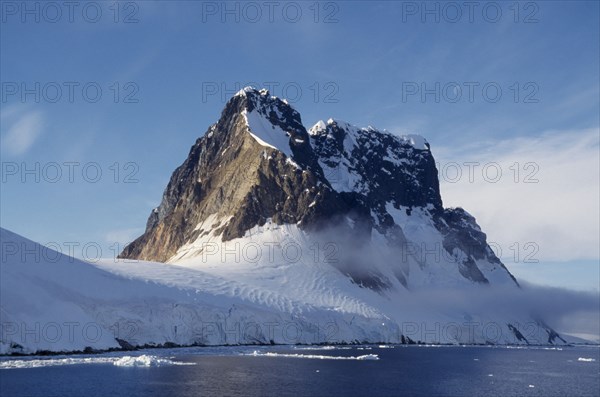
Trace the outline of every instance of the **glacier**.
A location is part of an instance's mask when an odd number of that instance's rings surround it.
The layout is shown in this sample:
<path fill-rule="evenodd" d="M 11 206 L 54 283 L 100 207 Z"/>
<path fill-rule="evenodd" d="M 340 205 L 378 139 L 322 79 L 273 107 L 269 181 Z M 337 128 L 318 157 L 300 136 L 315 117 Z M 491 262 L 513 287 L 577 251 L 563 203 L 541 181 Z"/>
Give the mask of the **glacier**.
<path fill-rule="evenodd" d="M 410 342 L 524 344 L 506 324 L 532 326 L 524 312 L 521 318 L 513 313 L 498 321 L 498 313 L 471 313 L 468 317 L 458 308 L 453 312 L 436 312 L 417 304 L 412 292 L 398 290 L 394 298 L 401 304 L 395 304 L 391 298 L 352 283 L 345 275 L 313 258 L 302 257 L 293 264 L 262 260 L 249 267 L 247 262 L 223 266 L 214 261 L 183 260 L 173 264 L 126 260 L 104 260 L 97 263 L 88 263 L 51 250 L 5 229 L 1 229 L 2 255 L 0 286 L 1 326 L 0 354 L 31 354 L 45 352 L 86 352 L 151 347 L 257 344 L 405 343 Z M 538 340 L 528 333 L 529 343 L 548 343 L 545 329 L 538 326 Z M 473 286 L 473 294 L 485 293 L 483 287 Z M 491 330 L 500 333 L 486 335 Z M 44 255 L 31 255 L 44 251 Z"/>

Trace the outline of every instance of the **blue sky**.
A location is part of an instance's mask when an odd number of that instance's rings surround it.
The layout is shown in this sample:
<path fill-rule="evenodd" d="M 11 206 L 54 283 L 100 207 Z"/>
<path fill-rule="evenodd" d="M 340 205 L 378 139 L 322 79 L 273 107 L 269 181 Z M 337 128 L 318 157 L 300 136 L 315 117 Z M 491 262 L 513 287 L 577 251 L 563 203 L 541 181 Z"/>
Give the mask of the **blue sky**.
<path fill-rule="evenodd" d="M 96 246 L 106 258 L 143 230 L 149 211 L 158 204 L 171 172 L 184 160 L 191 145 L 219 117 L 224 101 L 236 88 L 251 84 L 272 86 L 272 94 L 289 98 L 308 127 L 320 119 L 337 118 L 359 125 L 371 125 L 398 133 L 419 133 L 427 138 L 442 171 L 442 194 L 446 205 L 463 206 L 476 217 L 491 241 L 497 243 L 503 259 L 515 274 L 533 283 L 598 290 L 599 194 L 599 2 L 479 2 L 471 15 L 463 3 L 413 2 L 276 2 L 271 15 L 265 3 L 217 2 L 77 2 L 72 14 L 58 1 L 59 9 L 46 6 L 10 1 L 1 3 L 1 101 L 2 171 L 1 226 L 43 243 L 56 243 L 66 251 L 75 242 L 74 255 L 96 257 Z M 467 164 L 474 163 L 472 179 Z"/>

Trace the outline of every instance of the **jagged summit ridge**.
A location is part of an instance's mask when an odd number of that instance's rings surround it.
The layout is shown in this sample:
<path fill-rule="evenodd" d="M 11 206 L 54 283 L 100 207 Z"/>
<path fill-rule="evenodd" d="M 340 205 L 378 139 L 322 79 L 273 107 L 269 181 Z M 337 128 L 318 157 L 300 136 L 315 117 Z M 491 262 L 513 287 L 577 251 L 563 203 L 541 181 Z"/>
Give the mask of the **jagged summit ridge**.
<path fill-rule="evenodd" d="M 336 191 L 345 192 L 356 192 L 371 197 L 378 196 L 379 200 L 385 202 L 390 200 L 400 205 L 423 205 L 432 204 L 437 208 L 441 207 L 437 171 L 427 142 L 421 136 L 398 136 L 371 127 L 359 128 L 343 121 L 329 119 L 327 123 L 320 121 L 311 128 L 310 133 L 312 145 L 328 180 Z"/>
<path fill-rule="evenodd" d="M 306 131 L 301 121 L 299 113 L 285 100 L 271 95 L 267 89 L 259 89 L 249 86 L 237 92 L 233 98 L 240 97 L 247 98 L 247 109 L 243 113 L 252 134 L 259 143 L 279 150 L 291 157 L 289 146 L 283 137 L 294 139 L 294 142 L 302 143 L 303 137 L 295 138 L 290 135 L 295 134 L 302 134 Z M 325 122 L 321 119 L 308 130 L 310 136 L 328 134 L 328 126 L 338 126 L 346 132 L 350 137 L 354 137 L 362 132 L 384 134 L 410 145 L 419 150 L 430 150 L 430 145 L 423 136 L 416 134 L 396 135 L 384 130 L 380 130 L 371 126 L 364 128 L 358 127 L 342 120 L 330 118 Z M 269 131 L 270 129 L 277 130 L 273 127 L 287 128 L 287 131 Z M 266 137 L 256 135 L 264 132 L 271 133 Z"/>
<path fill-rule="evenodd" d="M 341 120 L 331 118 L 326 121 L 320 120 L 311 127 L 308 131 L 311 136 L 324 135 L 329 135 L 329 126 L 335 125 L 339 126 L 349 134 L 355 136 L 361 132 L 384 134 L 395 138 L 402 142 L 412 145 L 415 149 L 424 150 L 430 150 L 430 145 L 423 136 L 417 134 L 399 135 L 393 134 L 386 130 L 380 130 L 372 126 L 368 126 L 365 128 L 358 127 L 348 122 Z"/>

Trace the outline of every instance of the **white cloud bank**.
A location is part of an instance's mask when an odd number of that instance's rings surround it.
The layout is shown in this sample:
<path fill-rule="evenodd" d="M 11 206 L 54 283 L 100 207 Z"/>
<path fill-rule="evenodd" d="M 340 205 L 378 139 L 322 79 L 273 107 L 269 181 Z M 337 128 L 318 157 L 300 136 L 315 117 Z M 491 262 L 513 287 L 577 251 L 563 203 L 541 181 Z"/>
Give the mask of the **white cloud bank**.
<path fill-rule="evenodd" d="M 521 263 L 527 259 L 543 261 L 568 261 L 599 258 L 600 224 L 600 159 L 599 144 L 600 132 L 597 128 L 582 130 L 549 132 L 536 137 L 526 137 L 474 144 L 469 147 L 457 148 L 451 147 L 433 148 L 440 172 L 441 191 L 445 206 L 461 206 L 474 215 L 490 241 L 500 247 L 503 259 L 509 258 Z M 480 165 L 467 165 L 471 161 Z M 501 169 L 501 176 L 496 175 Z"/>

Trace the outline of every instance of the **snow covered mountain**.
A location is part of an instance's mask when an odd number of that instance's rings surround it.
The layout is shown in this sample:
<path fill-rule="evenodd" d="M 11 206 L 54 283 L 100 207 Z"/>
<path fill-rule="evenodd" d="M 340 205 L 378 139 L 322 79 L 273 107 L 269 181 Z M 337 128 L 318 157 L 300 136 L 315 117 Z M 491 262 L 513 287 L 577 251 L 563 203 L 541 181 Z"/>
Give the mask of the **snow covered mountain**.
<path fill-rule="evenodd" d="M 111 260 L 90 264 L 55 252 L 1 228 L 2 252 L 0 288 L 0 354 L 104 349 L 143 346 L 297 343 L 414 343 L 565 344 L 565 340 L 520 302 L 526 295 L 486 242 L 486 237 L 470 214 L 460 208 L 446 209 L 442 204 L 434 159 L 426 139 L 416 135 L 398 136 L 371 128 L 358 128 L 339 120 L 320 121 L 307 131 L 297 111 L 265 90 L 246 88 L 229 100 L 220 118 L 192 147 L 186 160 L 172 175 L 159 206 L 150 214 L 145 233 L 124 249 L 121 261 Z M 508 296 L 513 304 L 498 304 Z M 26 253 L 44 251 L 44 255 L 33 256 Z"/>
<path fill-rule="evenodd" d="M 420 135 L 397 136 L 371 128 L 361 129 L 341 121 L 320 121 L 307 132 L 298 113 L 284 101 L 269 95 L 268 91 L 245 88 L 228 102 L 218 122 L 210 127 L 205 135 L 197 140 L 184 163 L 173 174 L 160 204 L 149 217 L 145 233 L 126 248 L 120 256 L 125 258 L 177 263 L 207 257 L 211 251 L 235 250 L 236 244 L 243 246 L 266 236 L 270 227 L 290 230 L 317 245 L 330 242 L 327 248 L 337 266 L 357 284 L 378 290 L 404 289 L 425 284 L 488 283 L 516 285 L 516 281 L 494 254 L 474 218 L 462 209 L 443 209 L 435 163 L 428 143 Z M 311 251 L 310 247 L 296 242 L 304 255 Z M 279 244 L 282 236 L 268 236 Z"/>

